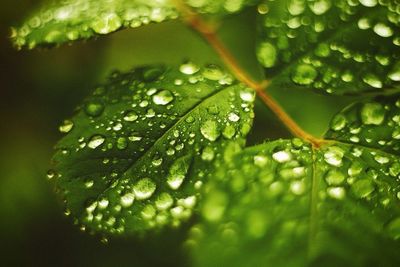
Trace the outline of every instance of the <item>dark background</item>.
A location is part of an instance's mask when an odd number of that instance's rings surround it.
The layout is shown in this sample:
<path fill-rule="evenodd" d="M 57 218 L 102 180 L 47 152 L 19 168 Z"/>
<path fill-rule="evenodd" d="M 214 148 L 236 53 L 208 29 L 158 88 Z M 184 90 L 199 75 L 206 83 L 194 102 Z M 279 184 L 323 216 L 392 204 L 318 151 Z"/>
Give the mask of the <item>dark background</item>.
<path fill-rule="evenodd" d="M 189 265 L 188 254 L 179 247 L 185 235 L 185 230 L 164 233 L 159 236 L 150 236 L 140 240 L 135 238 L 111 239 L 108 244 L 100 243 L 100 236 L 91 236 L 82 232 L 63 213 L 62 204 L 53 190 L 53 185 L 46 180 L 45 175 L 52 152 L 52 147 L 60 137 L 57 127 L 61 121 L 71 115 L 73 109 L 90 91 L 96 83 L 103 81 L 110 71 L 117 68 L 123 71 L 139 65 L 163 62 L 177 64 L 188 58 L 198 63 L 217 62 L 214 52 L 194 33 L 179 22 L 170 22 L 122 31 L 108 36 L 85 42 L 80 42 L 51 49 L 30 51 L 15 51 L 9 40 L 10 27 L 17 25 L 38 5 L 38 1 L 20 0 L 2 0 L 0 4 L 0 187 L 0 265 L 5 266 L 183 266 Z M 350 99 L 325 97 L 303 91 L 287 93 L 283 88 L 281 92 L 272 92 L 293 117 L 307 130 L 320 136 L 328 126 L 329 118 L 347 103 Z M 240 51 L 245 47 L 247 52 L 240 56 L 252 56 L 253 34 L 251 30 L 252 14 L 250 9 L 245 15 L 230 18 L 222 30 L 225 39 L 233 49 Z M 248 143 L 259 143 L 265 138 L 291 137 L 265 107 L 257 102 L 255 126 Z"/>

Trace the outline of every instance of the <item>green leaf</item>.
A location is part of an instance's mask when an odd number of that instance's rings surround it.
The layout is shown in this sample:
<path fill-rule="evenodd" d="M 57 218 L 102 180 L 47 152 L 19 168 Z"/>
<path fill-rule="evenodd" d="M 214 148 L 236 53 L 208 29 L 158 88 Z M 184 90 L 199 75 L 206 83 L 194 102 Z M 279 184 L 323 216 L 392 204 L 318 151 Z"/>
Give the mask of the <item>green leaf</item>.
<path fill-rule="evenodd" d="M 400 113 L 398 108 L 399 96 L 356 104 L 336 116 L 332 125 L 337 131 L 327 133 L 327 137 L 336 139 L 318 149 L 313 148 L 299 140 L 280 140 L 245 149 L 220 165 L 204 190 L 205 197 L 201 206 L 202 222 L 192 228 L 188 244 L 192 246 L 198 266 L 376 266 L 398 266 L 400 262 L 400 162 L 399 143 L 397 139 L 385 140 L 386 134 L 399 130 L 399 125 L 396 121 Z M 378 119 L 381 115 L 379 106 L 384 108 L 384 119 Z M 344 118 L 347 123 L 340 122 Z M 360 137 L 356 141 L 353 136 Z"/>
<path fill-rule="evenodd" d="M 151 23 L 157 23 L 176 18 L 178 17 L 178 13 L 174 7 L 173 0 L 65 0 L 63 1 L 59 0 L 49 4 L 45 5 L 38 11 L 32 14 L 25 22 L 22 26 L 17 29 L 13 29 L 12 38 L 17 47 L 27 47 L 31 49 L 39 45 L 52 45 L 70 42 L 80 39 L 87 39 L 94 36 L 109 34 L 123 28 L 134 28 Z M 255 2 L 254 0 L 224 1 L 198 1 L 188 0 L 188 4 L 194 8 L 197 12 L 211 14 L 226 14 L 238 12 L 245 6 Z"/>
<path fill-rule="evenodd" d="M 352 105 L 336 115 L 331 122 L 330 129 L 326 134 L 326 138 L 339 140 L 343 142 L 350 142 L 359 144 L 367 147 L 374 148 L 400 156 L 400 101 L 398 97 L 394 96 L 392 97 L 380 97 L 373 100 L 369 100 Z"/>
<path fill-rule="evenodd" d="M 230 76 L 213 64 L 202 69 L 191 63 L 185 63 L 178 68 L 150 67 L 136 69 L 128 73 L 114 73 L 106 84 L 98 87 L 79 109 L 73 118 L 65 121 L 60 127 L 61 132 L 67 133 L 57 145 L 57 151 L 54 157 L 55 167 L 49 173 L 49 177 L 57 177 L 57 187 L 65 199 L 67 210 L 83 228 L 96 232 L 116 234 L 140 234 L 150 229 L 160 229 L 165 226 L 177 226 L 190 217 L 200 197 L 199 190 L 212 166 L 211 162 L 222 156 L 220 152 L 229 142 L 234 142 L 236 146 L 244 145 L 244 138 L 249 131 L 252 124 L 254 92 L 233 81 Z"/>
<path fill-rule="evenodd" d="M 400 14 L 397 0 L 382 1 L 372 0 L 349 1 L 345 0 L 317 0 L 313 1 L 299 0 L 283 0 L 281 1 L 266 1 L 258 7 L 259 18 L 259 36 L 257 50 L 257 56 L 260 62 L 265 68 L 265 73 L 272 82 L 271 87 L 300 89 L 300 87 L 330 94 L 361 94 L 367 92 L 381 92 L 385 90 L 399 90 L 400 72 Z"/>

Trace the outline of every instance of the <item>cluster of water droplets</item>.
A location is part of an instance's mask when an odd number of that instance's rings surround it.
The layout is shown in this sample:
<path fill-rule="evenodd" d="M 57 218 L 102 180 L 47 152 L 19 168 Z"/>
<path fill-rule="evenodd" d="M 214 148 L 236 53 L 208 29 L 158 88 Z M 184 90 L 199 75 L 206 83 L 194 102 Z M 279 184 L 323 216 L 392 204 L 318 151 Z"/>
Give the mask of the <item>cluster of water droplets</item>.
<path fill-rule="evenodd" d="M 179 15 L 167 0 L 152 0 L 148 1 L 140 0 L 131 1 L 117 0 L 103 0 L 99 1 L 87 0 L 67 0 L 48 6 L 44 6 L 43 9 L 28 19 L 26 23 L 17 29 L 12 29 L 12 37 L 17 47 L 24 47 L 33 48 L 40 43 L 55 44 L 74 41 L 78 39 L 85 39 L 97 34 L 107 34 L 115 31 L 123 27 L 136 27 L 153 22 L 159 22 L 175 18 Z"/>
<path fill-rule="evenodd" d="M 300 140 L 296 139 L 290 141 L 277 141 L 245 150 L 236 157 L 227 169 L 212 181 L 202 205 L 202 215 L 208 223 L 193 226 L 187 245 L 193 247 L 201 241 L 203 246 L 213 240 L 224 240 L 224 242 L 213 244 L 214 248 L 227 253 L 240 251 L 243 242 L 267 238 L 272 250 L 276 244 L 282 244 L 284 238 L 296 236 L 302 240 L 309 235 L 310 224 L 316 223 L 316 230 L 328 233 L 331 225 L 348 225 L 354 223 L 351 227 L 357 226 L 357 220 L 363 220 L 355 210 L 362 206 L 369 213 L 382 215 L 380 228 L 389 238 L 400 239 L 400 217 L 398 211 L 400 200 L 400 162 L 396 156 L 371 149 L 344 144 L 331 145 L 314 151 Z M 329 238 L 337 238 L 334 234 Z"/>
<path fill-rule="evenodd" d="M 397 1 L 368 1 L 342 0 L 338 1 L 324 0 L 311 1 L 301 0 L 288 0 L 284 1 L 266 1 L 258 6 L 259 19 L 262 24 L 257 51 L 258 59 L 263 66 L 268 69 L 267 75 L 274 75 L 283 71 L 284 75 L 289 76 L 293 84 L 321 90 L 328 93 L 355 92 L 373 90 L 379 90 L 396 86 L 400 80 L 400 56 L 397 52 L 400 46 L 400 34 L 398 30 L 400 25 L 400 12 Z"/>
<path fill-rule="evenodd" d="M 198 193 L 213 161 L 220 156 L 226 143 L 236 141 L 242 144 L 244 136 L 249 132 L 253 117 L 253 104 L 255 95 L 253 91 L 239 84 L 234 84 L 233 78 L 216 65 L 198 66 L 191 62 L 185 62 L 177 68 L 151 67 L 137 69 L 125 74 L 117 72 L 113 73 L 107 85 L 98 87 L 80 108 L 78 115 L 62 123 L 58 129 L 66 135 L 58 145 L 59 150 L 55 160 L 61 163 L 57 170 L 58 174 L 52 174 L 51 178 L 58 175 L 68 204 L 83 191 L 87 196 L 83 204 L 85 208 L 80 221 L 84 225 L 89 225 L 91 230 L 114 233 L 151 228 L 159 228 L 167 224 L 177 226 L 183 221 L 189 218 L 198 199 Z M 66 169 L 73 167 L 78 169 L 82 166 L 84 173 L 72 178 Z M 75 184 L 73 188 L 69 188 L 71 181 Z M 70 207 L 74 216 L 77 211 Z"/>
<path fill-rule="evenodd" d="M 391 99 L 371 101 L 359 103 L 337 114 L 331 122 L 330 130 L 327 134 L 328 137 L 340 140 L 347 140 L 351 142 L 371 147 L 374 147 L 390 153 L 398 154 L 400 150 L 400 99 L 397 97 L 391 97 Z"/>

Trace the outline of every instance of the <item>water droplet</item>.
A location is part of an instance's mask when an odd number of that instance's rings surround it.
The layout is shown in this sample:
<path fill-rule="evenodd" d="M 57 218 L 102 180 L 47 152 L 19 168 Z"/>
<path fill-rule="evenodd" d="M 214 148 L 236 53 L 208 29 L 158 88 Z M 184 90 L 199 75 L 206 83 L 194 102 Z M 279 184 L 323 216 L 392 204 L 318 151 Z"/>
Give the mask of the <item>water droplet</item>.
<path fill-rule="evenodd" d="M 74 123 L 70 120 L 64 120 L 62 125 L 59 126 L 59 131 L 62 133 L 66 133 L 70 132 L 74 125 Z"/>
<path fill-rule="evenodd" d="M 91 137 L 89 141 L 87 146 L 92 149 L 94 149 L 98 147 L 104 143 L 105 139 L 102 135 L 95 135 Z"/>
<path fill-rule="evenodd" d="M 103 34 L 107 34 L 114 31 L 118 29 L 122 26 L 121 19 L 117 14 L 113 13 L 109 13 L 107 14 L 102 14 L 99 16 L 97 18 L 91 25 L 91 27 L 96 33 Z"/>
<path fill-rule="evenodd" d="M 104 105 L 101 103 L 96 101 L 92 101 L 85 104 L 85 109 L 84 109 L 86 114 L 93 117 L 97 117 L 97 116 L 101 115 L 104 109 Z"/>
<path fill-rule="evenodd" d="M 269 161 L 267 157 L 263 155 L 258 155 L 254 156 L 254 164 L 259 167 L 263 167 L 266 166 L 266 165 Z"/>
<path fill-rule="evenodd" d="M 326 182 L 330 185 L 340 185 L 345 179 L 345 175 L 341 172 L 337 170 L 331 170 L 326 174 L 325 178 Z"/>
<path fill-rule="evenodd" d="M 135 121 L 138 119 L 138 116 L 136 112 L 132 111 L 127 111 L 125 114 L 123 119 L 126 121 L 130 122 Z"/>
<path fill-rule="evenodd" d="M 367 7 L 373 7 L 377 5 L 378 1 L 376 0 L 359 0 L 361 4 Z"/>
<path fill-rule="evenodd" d="M 363 78 L 363 80 L 364 82 L 372 87 L 377 88 L 379 89 L 383 87 L 383 83 L 382 82 L 379 78 L 379 77 L 374 74 L 370 73 L 367 73 Z"/>
<path fill-rule="evenodd" d="M 200 70 L 200 68 L 196 65 L 191 62 L 187 62 L 187 63 L 182 64 L 179 69 L 183 74 L 191 75 L 194 74 Z"/>
<path fill-rule="evenodd" d="M 165 210 L 169 208 L 173 205 L 173 199 L 170 194 L 166 193 L 161 193 L 157 198 L 155 202 L 157 209 L 161 210 Z"/>
<path fill-rule="evenodd" d="M 153 166 L 157 166 L 156 167 L 161 165 L 163 161 L 163 158 L 159 157 L 155 157 L 154 159 L 153 157 L 152 164 Z"/>
<path fill-rule="evenodd" d="M 133 204 L 135 197 L 136 196 L 132 193 L 127 193 L 122 196 L 121 197 L 120 202 L 121 206 L 126 208 L 131 206 Z"/>
<path fill-rule="evenodd" d="M 84 184 L 85 186 L 85 188 L 92 188 L 94 184 L 94 181 L 90 179 L 89 179 L 87 180 L 86 180 Z"/>
<path fill-rule="evenodd" d="M 119 137 L 117 140 L 117 148 L 121 150 L 122 150 L 126 149 L 128 145 L 128 141 L 126 137 Z"/>
<path fill-rule="evenodd" d="M 375 33 L 382 37 L 389 37 L 393 35 L 393 31 L 392 28 L 383 23 L 377 23 L 374 27 L 373 29 Z"/>
<path fill-rule="evenodd" d="M 235 127 L 231 125 L 229 125 L 225 127 L 222 133 L 222 134 L 225 138 L 230 139 L 235 135 L 236 131 Z"/>
<path fill-rule="evenodd" d="M 400 62 L 399 62 L 395 64 L 393 68 L 388 75 L 389 78 L 393 81 L 400 81 Z"/>
<path fill-rule="evenodd" d="M 331 122 L 331 129 L 335 131 L 337 131 L 341 130 L 346 126 L 347 122 L 347 120 L 346 118 L 343 114 L 339 114 L 335 116 Z"/>
<path fill-rule="evenodd" d="M 277 56 L 277 52 L 275 46 L 272 44 L 268 42 L 264 42 L 260 44 L 257 49 L 257 57 L 259 61 L 264 67 L 269 68 L 274 66 L 276 61 Z"/>
<path fill-rule="evenodd" d="M 331 4 L 330 0 L 317 0 L 314 2 L 310 3 L 310 8 L 314 14 L 319 15 L 321 15 L 325 13 L 331 8 Z"/>
<path fill-rule="evenodd" d="M 280 152 L 275 152 L 272 156 L 274 160 L 280 163 L 283 163 L 291 160 L 292 158 L 292 156 L 290 152 L 284 151 L 278 151 Z"/>
<path fill-rule="evenodd" d="M 290 190 L 293 194 L 297 195 L 301 195 L 305 193 L 306 187 L 304 181 L 292 181 L 290 185 Z"/>
<path fill-rule="evenodd" d="M 207 139 L 211 141 L 215 141 L 219 137 L 221 133 L 217 122 L 213 120 L 207 120 L 207 121 L 203 123 L 200 129 L 201 134 Z"/>
<path fill-rule="evenodd" d="M 109 203 L 109 200 L 105 198 L 101 199 L 98 201 L 98 206 L 100 209 L 104 209 L 108 207 Z"/>
<path fill-rule="evenodd" d="M 153 102 L 157 105 L 166 105 L 170 103 L 174 98 L 173 94 L 168 90 L 162 90 L 153 96 Z"/>
<path fill-rule="evenodd" d="M 50 169 L 51 170 L 48 170 L 46 174 L 47 178 L 47 179 L 51 180 L 52 179 L 56 176 L 56 172 L 54 170 Z"/>
<path fill-rule="evenodd" d="M 217 81 L 223 78 L 224 74 L 220 67 L 216 65 L 212 64 L 211 64 L 207 66 L 206 67 L 203 72 L 203 76 L 208 79 Z"/>
<path fill-rule="evenodd" d="M 292 79 L 296 84 L 303 85 L 309 85 L 314 82 L 318 74 L 317 70 L 312 66 L 307 64 L 299 64 L 295 69 L 292 74 Z"/>
<path fill-rule="evenodd" d="M 170 188 L 174 190 L 177 190 L 182 184 L 185 178 L 188 171 L 190 165 L 189 162 L 190 158 L 186 156 L 178 159 L 171 165 L 167 179 L 167 183 Z"/>
<path fill-rule="evenodd" d="M 214 159 L 215 153 L 212 147 L 208 146 L 204 148 L 201 155 L 201 158 L 206 161 L 212 161 Z"/>
<path fill-rule="evenodd" d="M 335 146 L 330 146 L 324 154 L 324 160 L 329 164 L 333 166 L 341 166 L 342 162 L 342 159 L 344 155 L 344 151 L 340 148 Z"/>
<path fill-rule="evenodd" d="M 371 125 L 381 125 L 383 122 L 385 118 L 385 111 L 384 106 L 379 103 L 367 103 L 365 104 L 364 104 L 360 111 L 361 115 L 361 119 L 364 124 Z"/>
<path fill-rule="evenodd" d="M 235 113 L 231 112 L 230 114 L 229 112 L 228 119 L 229 120 L 233 122 L 235 122 L 239 121 L 240 117 Z"/>
<path fill-rule="evenodd" d="M 362 30 L 365 30 L 370 28 L 371 26 L 370 20 L 367 18 L 363 18 L 359 19 L 358 23 L 358 27 Z"/>
<path fill-rule="evenodd" d="M 251 90 L 245 90 L 240 92 L 240 97 L 243 101 L 248 102 L 254 102 L 255 98 L 255 92 Z"/>
<path fill-rule="evenodd" d="M 134 185 L 133 190 L 135 197 L 139 200 L 147 199 L 151 197 L 155 191 L 156 189 L 156 184 L 149 178 L 144 178 L 140 180 Z"/>
<path fill-rule="evenodd" d="M 347 172 L 348 172 L 348 175 L 352 176 L 356 176 L 360 174 L 363 169 L 363 168 L 362 164 L 358 161 L 354 161 L 349 168 Z"/>
<path fill-rule="evenodd" d="M 156 209 L 151 205 L 146 205 L 143 209 L 141 213 L 141 214 L 143 218 L 148 220 L 153 218 L 156 214 Z"/>
<path fill-rule="evenodd" d="M 345 196 L 346 191 L 345 190 L 343 187 L 329 187 L 327 190 L 328 195 L 332 198 L 337 199 L 343 199 Z"/>
<path fill-rule="evenodd" d="M 362 179 L 358 180 L 351 185 L 352 192 L 359 198 L 364 198 L 371 194 L 375 189 L 373 184 L 372 181 L 371 181 L 367 179 Z"/>
<path fill-rule="evenodd" d="M 380 164 L 385 164 L 389 163 L 390 159 L 389 161 L 389 158 L 381 155 L 377 155 L 373 158 Z"/>

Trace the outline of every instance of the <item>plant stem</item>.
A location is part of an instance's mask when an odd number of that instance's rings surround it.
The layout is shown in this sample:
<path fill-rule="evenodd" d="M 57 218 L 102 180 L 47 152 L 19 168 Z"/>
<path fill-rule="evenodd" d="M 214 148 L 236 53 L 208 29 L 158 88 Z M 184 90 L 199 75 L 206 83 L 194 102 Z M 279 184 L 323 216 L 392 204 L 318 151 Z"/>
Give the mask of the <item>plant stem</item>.
<path fill-rule="evenodd" d="M 265 90 L 269 86 L 270 82 L 267 80 L 260 82 L 253 80 L 247 72 L 241 68 L 236 59 L 225 46 L 216 33 L 215 27 L 203 20 L 203 19 L 181 0 L 173 0 L 178 10 L 181 14 L 185 23 L 201 34 L 204 39 L 209 43 L 238 80 L 242 82 L 251 88 L 254 89 L 259 97 L 269 109 L 275 113 L 275 114 L 289 130 L 293 135 L 309 142 L 316 148 L 320 147 L 323 144 L 327 141 L 316 137 L 315 137 L 302 129 L 284 110 Z"/>

